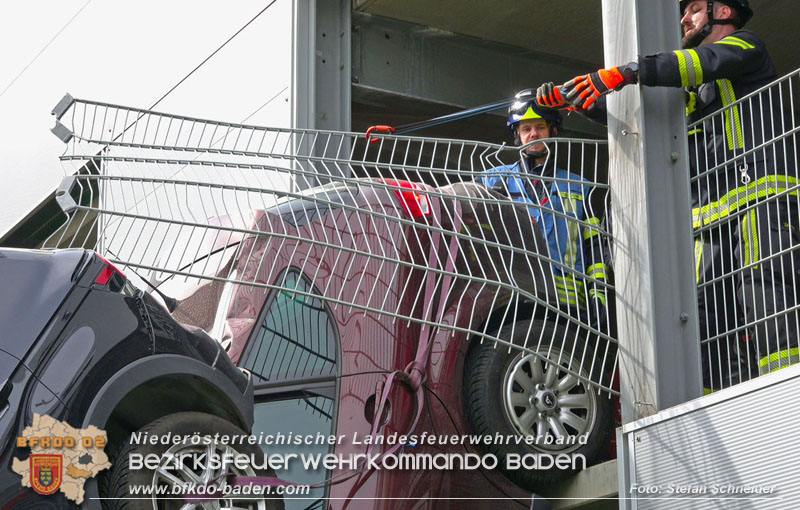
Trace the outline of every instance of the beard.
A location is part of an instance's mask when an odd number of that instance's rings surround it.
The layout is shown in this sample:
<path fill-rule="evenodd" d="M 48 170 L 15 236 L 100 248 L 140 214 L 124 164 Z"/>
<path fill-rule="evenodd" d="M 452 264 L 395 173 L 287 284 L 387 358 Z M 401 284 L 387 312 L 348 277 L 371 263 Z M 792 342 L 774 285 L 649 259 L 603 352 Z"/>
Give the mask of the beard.
<path fill-rule="evenodd" d="M 687 33 L 682 39 L 682 49 L 688 49 L 698 47 L 705 38 L 703 34 L 704 30 L 700 28 L 699 30 L 692 32 Z"/>

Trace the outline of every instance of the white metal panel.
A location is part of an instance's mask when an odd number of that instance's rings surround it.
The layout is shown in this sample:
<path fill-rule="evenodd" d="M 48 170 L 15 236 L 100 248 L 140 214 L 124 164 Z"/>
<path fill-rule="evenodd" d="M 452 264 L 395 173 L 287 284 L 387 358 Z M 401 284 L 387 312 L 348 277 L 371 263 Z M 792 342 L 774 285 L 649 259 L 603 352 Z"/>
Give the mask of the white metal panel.
<path fill-rule="evenodd" d="M 795 509 L 800 503 L 800 480 L 794 467 L 796 461 L 792 453 L 800 447 L 800 437 L 796 433 L 799 414 L 795 399 L 800 391 L 800 367 L 794 366 L 688 403 L 625 426 L 623 430 L 631 461 L 630 480 L 626 482 L 627 490 L 620 497 L 633 497 L 630 508 L 640 509 L 703 508 L 745 509 Z M 697 493 L 677 494 L 680 488 Z M 739 493 L 730 494 L 731 488 Z"/>

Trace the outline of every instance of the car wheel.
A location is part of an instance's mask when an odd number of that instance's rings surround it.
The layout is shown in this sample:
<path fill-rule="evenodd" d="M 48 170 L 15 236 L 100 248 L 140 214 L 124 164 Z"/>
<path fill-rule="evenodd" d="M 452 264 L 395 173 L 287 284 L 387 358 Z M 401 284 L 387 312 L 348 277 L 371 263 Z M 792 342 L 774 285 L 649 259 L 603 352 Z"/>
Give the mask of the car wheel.
<path fill-rule="evenodd" d="M 213 436 L 246 436 L 245 432 L 231 423 L 219 417 L 202 413 L 188 412 L 170 415 L 156 420 L 136 432 L 141 437 L 167 437 L 200 436 L 199 445 L 192 441 L 155 445 L 129 441 L 123 444 L 114 457 L 110 471 L 99 480 L 99 488 L 102 499 L 102 507 L 106 510 L 166 510 L 190 508 L 207 509 L 235 508 L 245 510 L 284 510 L 284 502 L 280 499 L 266 499 L 253 495 L 251 499 L 238 494 L 235 499 L 228 498 L 188 505 L 178 496 L 159 498 L 132 499 L 138 496 L 131 493 L 131 486 L 152 487 L 153 491 L 168 491 L 176 485 L 191 484 L 204 485 L 227 473 L 239 476 L 259 476 L 276 477 L 273 470 L 256 470 L 248 465 L 242 468 L 231 463 L 221 467 L 208 463 L 208 455 L 199 462 L 194 462 L 192 455 L 215 452 L 221 454 L 227 453 L 253 455 L 261 463 L 263 452 L 258 446 L 247 444 L 223 444 L 210 441 Z M 166 466 L 155 469 L 129 469 L 129 459 L 131 454 L 149 455 L 156 454 L 161 458 L 171 454 L 173 458 L 185 455 L 188 461 L 179 465 Z"/>
<path fill-rule="evenodd" d="M 613 401 L 608 395 L 564 370 L 567 366 L 586 379 L 590 368 L 579 363 L 585 348 L 572 330 L 556 327 L 550 322 L 535 321 L 530 330 L 545 339 L 554 339 L 551 343 L 542 342 L 534 351 L 551 361 L 546 361 L 532 353 L 489 342 L 471 345 L 465 364 L 464 383 L 465 408 L 473 434 L 492 437 L 491 444 L 482 447 L 499 459 L 498 467 L 513 482 L 527 490 L 536 490 L 575 473 L 572 462 L 579 468 L 590 465 L 607 450 L 613 427 Z M 522 346 L 531 322 L 523 321 L 502 329 L 498 337 Z M 570 467 L 548 466 L 549 458 L 570 461 Z M 514 458 L 527 460 L 527 467 L 514 468 Z M 525 437 L 519 443 L 505 439 Z M 498 432 L 503 441 L 494 440 Z"/>

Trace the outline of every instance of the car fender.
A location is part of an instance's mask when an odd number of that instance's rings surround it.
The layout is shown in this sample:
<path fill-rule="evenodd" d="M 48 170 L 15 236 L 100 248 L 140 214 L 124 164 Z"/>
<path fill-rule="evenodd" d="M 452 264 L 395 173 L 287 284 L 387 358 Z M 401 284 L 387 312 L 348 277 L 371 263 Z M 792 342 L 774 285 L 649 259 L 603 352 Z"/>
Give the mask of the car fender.
<path fill-rule="evenodd" d="M 230 379 L 220 372 L 197 360 L 174 354 L 161 354 L 140 359 L 125 366 L 108 379 L 95 396 L 83 419 L 83 428 L 92 425 L 103 427 L 109 418 L 125 396 L 137 388 L 150 381 L 161 378 L 181 376 L 199 378 L 220 389 L 220 394 L 224 396 L 233 415 L 226 418 L 234 418 L 234 423 L 246 430 L 250 430 L 253 423 L 253 388 L 252 379 L 248 379 L 248 386 L 243 394 Z"/>
<path fill-rule="evenodd" d="M 93 399 L 83 419 L 82 428 L 94 425 L 103 428 L 117 407 L 128 394 L 151 381 L 166 377 L 198 378 L 220 389 L 220 394 L 228 400 L 227 407 L 232 415 L 225 417 L 245 430 L 250 431 L 253 423 L 253 381 L 248 375 L 248 384 L 243 394 L 228 377 L 197 360 L 174 354 L 161 354 L 139 359 L 125 366 L 105 382 Z M 98 486 L 96 478 L 90 478 L 85 485 L 86 496 L 82 508 L 86 510 L 100 510 Z"/>

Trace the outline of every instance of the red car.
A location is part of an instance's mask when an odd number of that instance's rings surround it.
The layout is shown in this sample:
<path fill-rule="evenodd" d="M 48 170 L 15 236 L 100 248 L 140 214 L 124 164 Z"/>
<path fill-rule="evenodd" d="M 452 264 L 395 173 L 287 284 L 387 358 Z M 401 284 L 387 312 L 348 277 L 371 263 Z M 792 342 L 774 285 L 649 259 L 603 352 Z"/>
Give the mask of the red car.
<path fill-rule="evenodd" d="M 596 385 L 608 388 L 615 361 L 614 343 L 600 338 L 557 305 L 545 240 L 526 209 L 475 183 L 461 183 L 442 188 L 390 179 L 354 179 L 305 190 L 255 214 L 253 226 L 229 244 L 230 257 L 217 282 L 181 301 L 175 315 L 189 322 L 199 301 L 216 303 L 229 287 L 225 342 L 232 360 L 255 375 L 256 412 L 254 432 L 285 437 L 335 436 L 335 444 L 276 444 L 263 447 L 269 452 L 335 453 L 338 458 L 357 453 L 414 454 L 416 459 L 429 459 L 423 454 L 476 454 L 471 458 L 499 459 L 496 469 L 421 468 L 399 469 L 295 469 L 276 473 L 283 479 L 299 483 L 318 483 L 332 477 L 333 485 L 313 492 L 319 508 L 468 508 L 462 498 L 488 498 L 495 507 L 529 507 L 530 493 L 548 485 L 607 455 L 613 424 L 613 399 Z M 576 463 L 546 469 L 549 459 L 566 454 Z M 412 435 L 401 447 L 389 438 Z M 377 405 L 384 427 L 373 427 Z M 251 285 L 229 285 L 223 281 L 247 282 Z M 297 501 L 298 508 L 307 508 L 309 501 Z M 385 444 L 369 445 L 378 436 Z"/>

